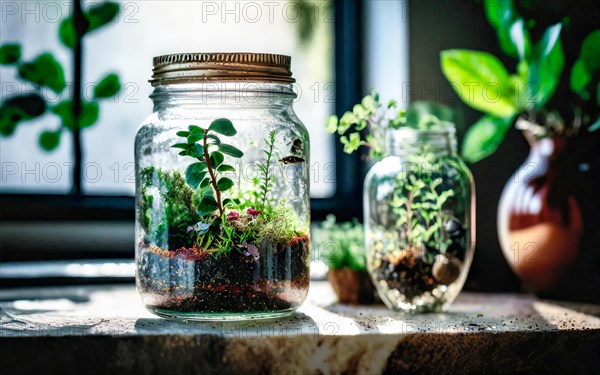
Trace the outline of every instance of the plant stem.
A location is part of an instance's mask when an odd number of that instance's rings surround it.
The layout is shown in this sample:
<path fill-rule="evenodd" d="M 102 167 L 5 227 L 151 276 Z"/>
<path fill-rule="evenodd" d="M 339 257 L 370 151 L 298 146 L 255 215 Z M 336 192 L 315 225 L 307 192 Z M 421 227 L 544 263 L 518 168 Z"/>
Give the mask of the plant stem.
<path fill-rule="evenodd" d="M 211 165 L 209 156 L 208 151 L 208 145 L 207 140 L 208 130 L 204 130 L 204 136 L 203 141 L 204 153 L 203 157 L 204 157 L 207 168 L 210 178 L 211 184 L 215 193 L 220 216 L 222 217 L 224 210 L 222 204 L 221 198 L 221 194 L 218 188 L 216 179 L 216 175 Z"/>
<path fill-rule="evenodd" d="M 74 25 L 76 32 L 76 39 L 74 51 L 74 58 L 73 91 L 72 95 L 73 109 L 73 135 L 74 161 L 75 165 L 72 171 L 72 178 L 73 184 L 72 193 L 78 196 L 82 194 L 82 168 L 83 152 L 81 142 L 81 134 L 79 126 L 79 120 L 81 112 L 82 69 L 83 41 L 82 43 L 83 36 L 87 28 L 86 21 L 81 6 L 80 0 L 73 1 L 73 15 Z"/>
<path fill-rule="evenodd" d="M 264 209 L 266 202 L 268 191 L 269 185 L 269 181 L 271 177 L 269 173 L 270 171 L 270 166 L 274 145 L 274 141 L 275 133 L 273 130 L 270 134 L 270 137 L 268 141 L 268 150 L 266 153 L 267 158 L 265 164 L 264 186 L 263 184 L 264 188 L 261 205 L 261 209 Z"/>
<path fill-rule="evenodd" d="M 408 241 L 412 246 L 412 213 L 413 191 L 410 191 L 408 198 L 407 205 L 407 237 Z"/>

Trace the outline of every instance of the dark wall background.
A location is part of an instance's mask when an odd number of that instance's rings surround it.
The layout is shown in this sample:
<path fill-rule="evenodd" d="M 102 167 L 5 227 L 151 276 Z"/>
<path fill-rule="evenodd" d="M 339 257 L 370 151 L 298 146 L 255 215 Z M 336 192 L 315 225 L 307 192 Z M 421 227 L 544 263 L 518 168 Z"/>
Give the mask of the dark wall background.
<path fill-rule="evenodd" d="M 431 100 L 443 102 L 455 108 L 459 115 L 459 138 L 467 127 L 482 115 L 463 104 L 442 75 L 439 62 L 439 52 L 444 49 L 459 48 L 488 51 L 501 58 L 511 72 L 515 70 L 516 60 L 504 57 L 498 45 L 496 34 L 485 18 L 482 2 L 473 0 L 409 1 L 407 12 L 409 22 L 410 70 L 411 87 L 407 87 L 411 100 Z M 522 135 L 513 127 L 509 132 L 504 142 L 494 155 L 470 166 L 475 179 L 477 203 L 477 242 L 474 262 L 466 287 L 470 289 L 489 291 L 512 291 L 520 289 L 520 283 L 511 271 L 503 256 L 497 237 L 496 223 L 497 207 L 502 189 L 512 174 L 526 158 L 529 148 Z M 520 13 L 528 19 L 536 19 L 536 28 L 531 32 L 534 43 L 546 27 L 568 17 L 569 21 L 561 36 L 566 57 L 564 70 L 558 90 L 548 106 L 561 109 L 571 106 L 568 78 L 572 64 L 578 56 L 583 37 L 600 26 L 597 19 L 599 3 L 587 0 L 573 1 L 544 1 L 530 0 L 527 4 L 517 1 Z"/>

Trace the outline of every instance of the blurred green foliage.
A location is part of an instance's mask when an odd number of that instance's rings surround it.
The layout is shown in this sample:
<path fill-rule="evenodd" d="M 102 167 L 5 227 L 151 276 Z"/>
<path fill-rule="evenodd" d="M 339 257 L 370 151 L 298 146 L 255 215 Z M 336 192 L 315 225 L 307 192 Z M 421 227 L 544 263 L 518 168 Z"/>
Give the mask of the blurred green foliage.
<path fill-rule="evenodd" d="M 535 43 L 530 35 L 537 23 L 520 15 L 514 0 L 484 0 L 486 19 L 496 32 L 499 44 L 504 54 L 517 60 L 516 71 L 511 74 L 499 58 L 487 52 L 459 49 L 441 51 L 441 67 L 444 74 L 460 98 L 470 107 L 485 113 L 467 132 L 463 141 L 462 154 L 467 161 L 476 162 L 492 154 L 502 142 L 508 130 L 518 116 L 525 113 L 532 120 L 538 119 L 547 128 L 545 132 L 554 131 L 559 134 L 572 122 L 593 131 L 600 127 L 600 115 L 597 110 L 600 105 L 600 79 L 600 30 L 595 30 L 583 40 L 580 56 L 570 69 L 570 88 L 576 96 L 572 99 L 575 119 L 564 118 L 555 108 L 547 109 L 546 105 L 557 90 L 565 64 L 561 34 L 570 20 L 565 18 L 545 28 L 540 38 Z"/>
<path fill-rule="evenodd" d="M 39 144 L 45 151 L 51 151 L 58 148 L 63 130 L 72 131 L 75 125 L 72 100 L 65 99 L 55 104 L 49 102 L 42 96 L 42 89 L 47 88 L 62 97 L 67 87 L 64 69 L 60 62 L 50 52 L 44 52 L 30 61 L 22 61 L 21 45 L 13 43 L 0 45 L 0 64 L 15 67 L 19 78 L 26 82 L 32 83 L 36 89 L 36 93 L 19 94 L 9 98 L 0 105 L 0 136 L 11 136 L 21 123 L 38 118 L 49 112 L 57 116 L 60 122 L 58 128 L 42 130 L 39 137 Z M 82 102 L 78 124 L 80 128 L 86 128 L 95 124 L 99 117 L 99 100 L 108 99 L 118 94 L 121 88 L 119 76 L 111 72 L 97 82 L 94 88 L 91 100 Z M 117 18 L 120 8 L 119 3 L 107 1 L 93 4 L 84 10 L 85 24 L 84 35 L 101 28 Z M 71 16 L 62 21 L 59 28 L 59 38 L 63 45 L 70 48 L 74 48 L 76 39 L 75 29 Z"/>
<path fill-rule="evenodd" d="M 358 271 L 366 271 L 366 262 L 364 250 L 364 233 L 363 226 L 356 218 L 352 221 L 339 223 L 336 220 L 335 216 L 331 214 L 327 216 L 326 220 L 313 227 L 311 231 L 311 241 L 314 247 L 318 247 L 318 255 L 320 260 L 327 264 L 330 268 L 335 269 L 349 268 Z"/>
<path fill-rule="evenodd" d="M 397 109 L 397 100 L 390 100 L 385 107 L 381 102 L 379 94 L 373 89 L 370 95 L 365 96 L 360 103 L 356 104 L 351 111 L 346 111 L 340 119 L 334 115 L 329 117 L 326 124 L 326 131 L 330 133 L 337 133 L 340 137 L 340 141 L 344 147 L 344 152 L 350 154 L 356 151 L 362 146 L 369 148 L 369 155 L 371 159 L 380 160 L 386 156 L 385 142 L 389 129 L 410 128 L 420 130 L 429 130 L 444 127 L 452 127 L 454 120 L 454 111 L 448 107 L 441 104 L 423 101 L 412 102 L 406 109 Z"/>

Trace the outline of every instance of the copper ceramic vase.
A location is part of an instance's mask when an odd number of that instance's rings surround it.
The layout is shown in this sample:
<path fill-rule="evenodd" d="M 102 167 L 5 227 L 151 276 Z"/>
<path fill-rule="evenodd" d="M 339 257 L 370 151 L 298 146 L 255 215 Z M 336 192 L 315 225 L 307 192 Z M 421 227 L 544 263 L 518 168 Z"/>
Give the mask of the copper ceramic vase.
<path fill-rule="evenodd" d="M 503 252 L 510 266 L 528 289 L 547 297 L 571 300 L 597 302 L 600 297 L 599 231 L 600 199 L 600 142 L 597 133 L 570 137 L 537 137 L 526 129 L 523 133 L 532 147 L 527 159 L 506 184 L 500 200 L 498 215 L 498 233 Z"/>

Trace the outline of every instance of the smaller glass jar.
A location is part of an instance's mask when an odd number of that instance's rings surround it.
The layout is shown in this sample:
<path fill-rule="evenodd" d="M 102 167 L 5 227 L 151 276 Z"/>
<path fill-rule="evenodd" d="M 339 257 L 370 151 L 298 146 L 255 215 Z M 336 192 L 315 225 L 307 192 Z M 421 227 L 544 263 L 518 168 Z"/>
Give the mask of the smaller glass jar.
<path fill-rule="evenodd" d="M 307 294 L 309 283 L 309 134 L 291 107 L 296 96 L 293 91 L 289 57 L 269 54 L 221 53 L 217 54 L 181 54 L 161 56 L 154 59 L 153 91 L 154 113 L 147 118 L 138 131 L 135 144 L 136 176 L 136 285 L 145 305 L 152 312 L 160 316 L 200 320 L 241 320 L 271 318 L 290 314 L 301 305 Z"/>
<path fill-rule="evenodd" d="M 418 130 L 407 128 L 389 131 L 386 150 L 390 156 L 375 164 L 366 176 L 364 193 L 365 231 L 368 270 L 381 298 L 389 308 L 404 311 L 442 311 L 457 297 L 465 281 L 472 260 L 474 245 L 474 187 L 470 171 L 456 153 L 455 131 L 453 127 L 446 127 L 440 130 Z"/>

